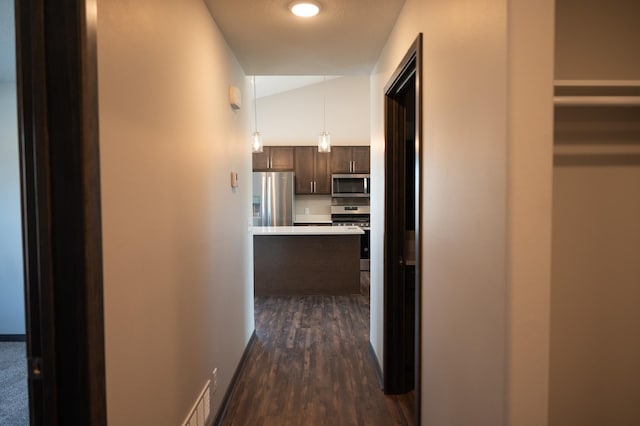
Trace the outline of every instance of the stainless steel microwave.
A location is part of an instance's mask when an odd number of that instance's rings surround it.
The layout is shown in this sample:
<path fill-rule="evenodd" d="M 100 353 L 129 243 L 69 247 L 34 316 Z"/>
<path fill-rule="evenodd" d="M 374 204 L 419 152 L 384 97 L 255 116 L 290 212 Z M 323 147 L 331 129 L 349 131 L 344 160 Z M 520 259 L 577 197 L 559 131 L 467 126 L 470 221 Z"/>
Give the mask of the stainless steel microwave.
<path fill-rule="evenodd" d="M 332 197 L 370 197 L 370 174 L 332 174 Z"/>

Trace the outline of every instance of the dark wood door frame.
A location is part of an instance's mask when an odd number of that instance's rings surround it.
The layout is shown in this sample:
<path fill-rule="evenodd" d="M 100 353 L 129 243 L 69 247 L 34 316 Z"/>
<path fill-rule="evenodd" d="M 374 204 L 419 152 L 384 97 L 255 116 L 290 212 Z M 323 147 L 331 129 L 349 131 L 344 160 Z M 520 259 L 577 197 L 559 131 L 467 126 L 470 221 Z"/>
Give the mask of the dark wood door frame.
<path fill-rule="evenodd" d="M 30 420 L 32 425 L 106 424 L 100 195 L 98 132 L 96 29 L 96 0 L 15 0 L 16 43 L 25 281 L 25 293 L 29 382 Z"/>
<path fill-rule="evenodd" d="M 416 424 L 420 424 L 420 363 L 421 345 L 420 341 L 421 319 L 421 269 L 420 265 L 422 192 L 421 187 L 422 165 L 422 34 L 418 35 L 385 88 L 385 176 L 384 313 L 384 393 L 403 393 L 414 388 L 416 395 Z M 405 241 L 405 223 L 414 221 L 415 235 L 414 245 L 415 257 L 415 273 L 412 278 L 407 278 L 407 257 Z M 408 339 L 413 341 L 413 383 L 409 383 L 406 373 L 408 352 L 402 349 Z M 407 130 L 407 114 L 414 114 L 414 125 Z M 408 296 L 414 308 L 406 309 L 405 301 Z M 407 146 L 407 140 L 415 142 L 413 153 Z M 413 210 L 413 218 L 407 216 L 405 207 Z M 404 192 L 413 187 L 413 198 Z M 413 336 L 406 336 L 406 329 L 413 329 Z M 407 176 L 413 176 L 413 182 L 406 182 Z M 406 164 L 409 157 L 415 164 Z M 407 175 L 404 170 L 413 167 Z"/>

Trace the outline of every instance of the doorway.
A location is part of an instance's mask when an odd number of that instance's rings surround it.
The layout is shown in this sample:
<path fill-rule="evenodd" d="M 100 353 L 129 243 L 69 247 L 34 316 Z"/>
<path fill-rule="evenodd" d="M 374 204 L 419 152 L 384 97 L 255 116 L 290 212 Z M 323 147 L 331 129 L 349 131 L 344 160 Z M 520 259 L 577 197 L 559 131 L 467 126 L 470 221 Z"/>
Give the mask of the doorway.
<path fill-rule="evenodd" d="M 402 394 L 415 390 L 416 400 L 416 419 L 419 425 L 420 355 L 420 324 L 421 310 L 420 297 L 421 271 L 420 267 L 421 161 L 422 145 L 421 102 L 421 66 L 422 34 L 420 34 L 408 51 L 385 88 L 385 177 L 384 312 L 384 391 L 388 394 Z"/>

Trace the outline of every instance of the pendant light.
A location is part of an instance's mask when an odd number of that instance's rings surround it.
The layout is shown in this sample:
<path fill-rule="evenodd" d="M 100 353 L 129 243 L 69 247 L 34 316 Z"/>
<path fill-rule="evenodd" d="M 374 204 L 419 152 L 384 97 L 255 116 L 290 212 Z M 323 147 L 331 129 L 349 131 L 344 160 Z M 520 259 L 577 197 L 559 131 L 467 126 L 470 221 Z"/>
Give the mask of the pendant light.
<path fill-rule="evenodd" d="M 323 129 L 320 134 L 318 140 L 318 152 L 327 153 L 331 151 L 331 147 L 330 136 L 329 132 L 326 131 L 326 75 L 324 78 L 325 88 L 324 86 L 325 94 L 323 100 Z"/>
<path fill-rule="evenodd" d="M 252 153 L 259 153 L 263 152 L 263 147 L 262 138 L 260 132 L 256 129 L 258 129 L 257 122 L 257 108 L 256 93 L 256 89 L 255 74 L 253 77 L 253 83 L 254 105 L 254 132 L 252 138 Z"/>

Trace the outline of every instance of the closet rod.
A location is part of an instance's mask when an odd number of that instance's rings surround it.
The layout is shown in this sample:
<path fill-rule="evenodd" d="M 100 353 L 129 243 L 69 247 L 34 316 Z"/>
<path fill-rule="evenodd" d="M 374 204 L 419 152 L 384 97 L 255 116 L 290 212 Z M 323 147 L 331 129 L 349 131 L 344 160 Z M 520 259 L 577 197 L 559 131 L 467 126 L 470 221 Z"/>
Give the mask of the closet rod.
<path fill-rule="evenodd" d="M 554 104 L 558 106 L 640 106 L 640 96 L 554 96 Z"/>

